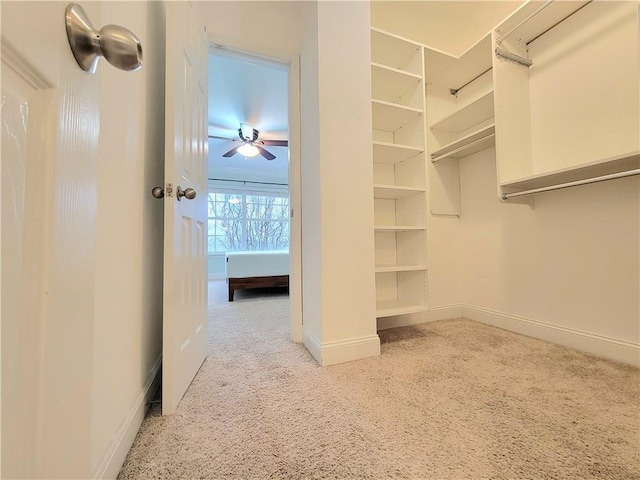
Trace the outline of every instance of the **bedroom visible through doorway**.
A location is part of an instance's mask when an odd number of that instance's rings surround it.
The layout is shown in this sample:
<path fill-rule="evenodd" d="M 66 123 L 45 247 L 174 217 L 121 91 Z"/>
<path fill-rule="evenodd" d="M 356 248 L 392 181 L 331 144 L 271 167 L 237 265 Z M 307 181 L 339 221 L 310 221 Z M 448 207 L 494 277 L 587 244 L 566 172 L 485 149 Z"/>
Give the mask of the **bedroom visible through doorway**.
<path fill-rule="evenodd" d="M 283 322 L 289 323 L 288 286 L 290 264 L 289 251 L 291 236 L 290 214 L 291 210 L 289 170 L 289 65 L 263 58 L 221 48 L 212 48 L 209 57 L 209 112 L 208 215 L 208 255 L 209 299 L 210 309 L 278 298 L 287 298 L 287 306 Z"/>

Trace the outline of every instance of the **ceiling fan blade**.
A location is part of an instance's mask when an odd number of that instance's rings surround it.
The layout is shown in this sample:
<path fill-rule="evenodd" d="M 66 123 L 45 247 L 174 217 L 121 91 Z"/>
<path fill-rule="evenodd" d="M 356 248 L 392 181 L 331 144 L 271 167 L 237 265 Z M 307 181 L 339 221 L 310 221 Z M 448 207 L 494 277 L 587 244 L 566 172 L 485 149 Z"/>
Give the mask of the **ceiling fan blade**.
<path fill-rule="evenodd" d="M 288 140 L 261 140 L 261 141 L 264 145 L 271 146 L 276 146 L 287 147 L 288 145 Z"/>
<path fill-rule="evenodd" d="M 255 145 L 256 147 L 259 151 L 262 156 L 268 160 L 273 160 L 276 158 L 275 155 L 272 154 L 259 145 Z"/>
<path fill-rule="evenodd" d="M 227 158 L 232 156 L 236 154 L 239 147 L 240 146 L 236 147 L 235 147 L 223 155 L 222 156 Z"/>
<path fill-rule="evenodd" d="M 208 135 L 208 138 L 218 139 L 225 140 L 234 140 L 235 142 L 236 138 L 234 137 L 228 137 L 213 135 Z"/>

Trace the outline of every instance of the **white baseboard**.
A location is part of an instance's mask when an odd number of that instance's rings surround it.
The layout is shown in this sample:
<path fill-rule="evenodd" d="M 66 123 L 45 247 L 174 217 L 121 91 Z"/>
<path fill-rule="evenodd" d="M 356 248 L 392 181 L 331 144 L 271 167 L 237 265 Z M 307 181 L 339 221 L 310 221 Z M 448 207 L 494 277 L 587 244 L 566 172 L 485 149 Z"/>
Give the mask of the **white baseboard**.
<path fill-rule="evenodd" d="M 462 317 L 463 309 L 461 305 L 450 305 L 446 306 L 436 307 L 429 310 L 429 311 L 405 315 L 401 315 L 390 317 L 378 318 L 377 325 L 378 330 L 414 325 L 442 320 L 453 319 Z"/>
<path fill-rule="evenodd" d="M 426 312 L 382 318 L 377 321 L 378 330 L 419 324 L 436 321 L 463 317 L 471 320 L 501 328 L 513 332 L 565 346 L 601 357 L 640 367 L 640 345 L 582 331 L 550 324 L 526 318 L 468 305 L 451 305 L 434 308 Z M 307 332 L 303 330 L 303 343 L 320 365 L 328 365 L 379 355 L 379 338 L 375 336 L 338 342 L 321 343 Z"/>
<path fill-rule="evenodd" d="M 526 318 L 511 315 L 486 309 L 464 305 L 462 308 L 464 317 L 471 320 L 505 329 L 517 333 L 573 348 L 598 356 L 640 367 L 640 345 L 582 331 L 549 324 Z"/>
<path fill-rule="evenodd" d="M 326 366 L 376 356 L 380 354 L 380 341 L 377 334 L 369 336 L 340 341 L 322 343 L 303 329 L 303 342 L 305 346 L 320 365 Z"/>
<path fill-rule="evenodd" d="M 311 334 L 305 329 L 303 323 L 303 344 L 316 361 L 320 364 L 322 364 L 321 357 L 322 359 L 322 350 L 321 343 Z"/>
<path fill-rule="evenodd" d="M 146 381 L 142 391 L 132 406 L 127 416 L 119 428 L 114 435 L 113 439 L 105 449 L 93 471 L 92 478 L 97 479 L 116 479 L 121 468 L 132 445 L 147 412 L 147 403 L 151 401 L 153 396 L 156 392 L 160 383 L 161 377 L 159 373 L 162 362 L 161 355 L 156 361 Z"/>

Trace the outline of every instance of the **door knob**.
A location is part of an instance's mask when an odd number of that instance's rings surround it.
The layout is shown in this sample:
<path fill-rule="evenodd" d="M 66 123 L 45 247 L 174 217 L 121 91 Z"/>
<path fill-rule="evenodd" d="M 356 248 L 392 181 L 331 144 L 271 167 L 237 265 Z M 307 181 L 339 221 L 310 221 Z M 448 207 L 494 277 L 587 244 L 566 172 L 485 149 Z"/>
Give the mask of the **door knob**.
<path fill-rule="evenodd" d="M 180 186 L 178 186 L 177 191 L 177 198 L 179 201 L 184 197 L 190 200 L 196 198 L 196 191 L 192 188 L 188 188 L 184 190 L 182 190 Z"/>
<path fill-rule="evenodd" d="M 161 199 L 164 197 L 165 193 L 163 188 L 159 187 L 154 187 L 151 192 L 153 197 L 157 199 Z"/>
<path fill-rule="evenodd" d="M 107 25 L 98 30 L 93 27 L 82 7 L 78 4 L 70 3 L 66 8 L 65 17 L 67 36 L 74 57 L 81 68 L 90 73 L 95 73 L 99 57 L 104 56 L 106 60 L 116 68 L 126 71 L 134 71 L 141 68 L 143 52 L 140 40 L 130 31 L 125 28 L 114 25 Z"/>

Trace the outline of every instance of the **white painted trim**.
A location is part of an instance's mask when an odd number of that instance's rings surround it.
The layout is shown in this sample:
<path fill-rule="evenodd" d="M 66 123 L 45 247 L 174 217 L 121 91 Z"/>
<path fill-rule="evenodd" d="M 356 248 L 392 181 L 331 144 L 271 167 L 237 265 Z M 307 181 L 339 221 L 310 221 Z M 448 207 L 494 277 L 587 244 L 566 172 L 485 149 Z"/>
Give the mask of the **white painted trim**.
<path fill-rule="evenodd" d="M 376 356 L 380 355 L 380 337 L 376 334 L 371 336 L 355 338 L 347 340 L 323 343 L 322 346 L 322 358 L 321 365 L 326 366 Z"/>
<path fill-rule="evenodd" d="M 41 90 L 51 88 L 53 85 L 32 66 L 27 62 L 23 56 L 18 53 L 14 47 L 9 44 L 7 40 L 3 37 L 0 45 L 1 57 L 2 63 L 9 68 L 32 87 L 36 90 Z"/>
<path fill-rule="evenodd" d="M 583 351 L 591 354 L 640 367 L 640 345 L 582 331 L 550 324 L 522 317 L 507 314 L 478 307 L 463 305 L 463 317 L 471 320 L 501 328 L 513 332 Z"/>
<path fill-rule="evenodd" d="M 463 309 L 462 305 L 450 305 L 446 306 L 436 307 L 427 311 L 411 314 L 380 318 L 376 321 L 378 330 L 414 325 L 443 320 L 459 318 L 463 317 Z"/>
<path fill-rule="evenodd" d="M 322 346 L 320 342 L 311 334 L 303 327 L 303 343 L 304 345 L 316 361 L 320 364 L 322 364 L 321 357 L 322 359 Z"/>
<path fill-rule="evenodd" d="M 345 340 L 322 343 L 305 329 L 303 329 L 303 343 L 307 349 L 318 363 L 322 366 L 326 366 L 380 355 L 380 340 L 378 335 L 373 335 Z"/>
<path fill-rule="evenodd" d="M 280 58 L 275 55 L 252 52 L 230 45 L 224 45 L 215 41 L 209 41 L 209 52 L 218 55 L 236 56 L 280 65 L 288 70 L 288 95 L 289 153 L 289 182 L 288 190 L 290 201 L 290 207 L 294 212 L 294 216 L 290 220 L 290 273 L 289 277 L 290 309 L 290 338 L 297 343 L 304 342 L 302 296 L 302 250 L 303 246 L 302 231 L 301 150 L 301 102 L 300 79 L 300 56 L 294 55 L 286 58 Z"/>
<path fill-rule="evenodd" d="M 290 334 L 292 341 L 299 343 L 303 340 L 302 291 L 302 228 L 301 155 L 300 149 L 301 143 L 301 103 L 300 80 L 300 58 L 296 56 L 290 60 L 288 72 L 289 102 L 289 189 L 290 207 L 293 214 L 290 218 L 290 271 L 289 282 L 290 304 Z"/>
<path fill-rule="evenodd" d="M 162 355 L 156 361 L 151 371 L 139 396 L 132 406 L 126 418 L 121 424 L 120 428 L 116 431 L 111 442 L 107 445 L 94 469 L 92 473 L 92 478 L 97 479 L 116 479 L 134 441 L 147 412 L 147 403 L 151 401 L 159 386 L 161 378 L 160 371 L 162 363 Z"/>

